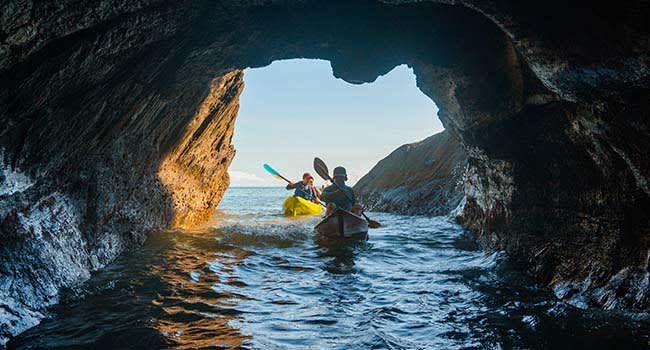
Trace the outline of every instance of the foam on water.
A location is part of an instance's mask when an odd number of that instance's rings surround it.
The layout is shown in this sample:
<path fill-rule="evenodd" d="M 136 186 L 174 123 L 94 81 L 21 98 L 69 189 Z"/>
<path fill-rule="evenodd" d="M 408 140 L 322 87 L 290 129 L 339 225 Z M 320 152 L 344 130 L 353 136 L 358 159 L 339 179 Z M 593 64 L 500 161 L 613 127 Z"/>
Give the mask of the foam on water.
<path fill-rule="evenodd" d="M 313 233 L 313 227 L 320 217 L 305 217 L 287 218 L 282 215 L 282 202 L 291 193 L 282 188 L 243 188 L 227 192 L 233 196 L 225 196 L 215 219 L 210 226 L 220 235 L 218 239 L 220 243 L 244 246 L 274 246 L 285 247 L 290 246 L 297 242 L 306 240 Z M 264 193 L 262 200 L 260 197 L 260 192 Z"/>
<path fill-rule="evenodd" d="M 225 224 L 215 229 L 224 235 L 218 239 L 220 242 L 230 244 L 244 246 L 248 245 L 259 246 L 271 245 L 278 246 L 289 246 L 298 241 L 305 240 L 309 235 L 311 228 L 306 222 L 265 223 L 252 223 L 239 223 Z"/>
<path fill-rule="evenodd" d="M 222 214 L 209 229 L 197 231 L 163 231 L 152 234 L 143 248 L 127 254 L 91 279 L 82 298 L 70 298 L 52 311 L 53 317 L 14 340 L 9 346 L 17 348 L 166 348 L 323 349 L 616 349 L 647 349 L 650 325 L 649 318 L 596 310 L 582 310 L 558 301 L 553 295 L 510 266 L 511 262 L 501 254 L 482 252 L 449 217 L 419 217 L 374 213 L 369 214 L 384 225 L 371 231 L 369 241 L 357 245 L 319 246 L 312 238 L 313 226 L 318 218 L 295 220 L 281 217 L 281 204 L 287 192 L 280 189 L 230 189 L 221 206 Z"/>

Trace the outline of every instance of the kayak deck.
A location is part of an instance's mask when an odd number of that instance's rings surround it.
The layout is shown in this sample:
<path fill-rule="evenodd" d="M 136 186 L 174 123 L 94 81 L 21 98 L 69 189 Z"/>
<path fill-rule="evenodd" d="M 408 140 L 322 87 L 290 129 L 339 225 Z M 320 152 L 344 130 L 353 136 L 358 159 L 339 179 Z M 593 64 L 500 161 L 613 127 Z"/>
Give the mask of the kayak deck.
<path fill-rule="evenodd" d="M 368 227 L 368 222 L 362 217 L 351 212 L 339 209 L 337 209 L 318 223 L 315 227 L 316 232 L 322 235 L 332 238 L 342 238 L 363 237 L 367 237 Z"/>
<path fill-rule="evenodd" d="M 290 196 L 284 201 L 283 205 L 284 215 L 287 216 L 318 215 L 321 214 L 323 209 L 321 205 L 307 200 L 303 198 L 293 195 L 295 196 Z"/>

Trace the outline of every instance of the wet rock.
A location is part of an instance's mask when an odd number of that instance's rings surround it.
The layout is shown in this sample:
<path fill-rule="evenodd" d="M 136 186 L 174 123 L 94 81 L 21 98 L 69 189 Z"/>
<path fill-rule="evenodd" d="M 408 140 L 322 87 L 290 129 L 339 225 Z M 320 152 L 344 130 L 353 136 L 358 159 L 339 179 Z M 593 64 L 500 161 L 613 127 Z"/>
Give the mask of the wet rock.
<path fill-rule="evenodd" d="M 419 142 L 401 146 L 379 162 L 370 172 L 360 179 L 354 187 L 357 197 L 367 210 L 394 212 L 413 215 L 447 215 L 453 209 L 457 207 L 463 197 L 462 186 L 463 173 L 465 169 L 467 160 L 464 150 L 455 137 L 448 132 L 442 132 Z"/>
<path fill-rule="evenodd" d="M 206 87 L 207 97 L 194 107 L 195 112 L 186 114 L 187 126 L 180 127 L 179 115 L 169 110 L 161 119 L 148 119 L 171 107 L 157 98 L 145 100 L 137 113 L 142 120 L 132 116 L 120 123 L 151 123 L 145 133 L 144 124 L 128 133 L 126 125 L 115 129 L 113 124 L 105 124 L 106 141 L 89 141 L 80 150 L 77 138 L 70 140 L 73 145 L 60 150 L 56 158 L 49 160 L 50 169 L 44 163 L 32 171 L 32 175 L 15 166 L 6 158 L 2 161 L 4 179 L 0 196 L 0 308 L 0 344 L 22 331 L 37 324 L 45 316 L 47 307 L 58 302 L 58 289 L 75 286 L 90 277 L 91 272 L 105 266 L 125 250 L 138 246 L 144 241 L 147 230 L 172 226 L 188 226 L 205 222 L 213 211 L 228 185 L 227 167 L 234 156 L 234 147 L 230 144 L 238 105 L 238 99 L 243 87 L 242 71 L 234 71 L 221 77 L 214 78 Z M 170 137 L 177 139 L 177 146 L 162 153 L 160 143 Z M 26 161 L 14 155 L 14 161 Z M 104 124 L 102 120 L 94 119 L 95 123 Z"/>
<path fill-rule="evenodd" d="M 45 314 L 45 307 L 58 302 L 58 289 L 88 278 L 92 269 L 100 267 L 89 264 L 91 253 L 79 228 L 81 219 L 80 212 L 72 199 L 58 192 L 54 192 L 37 198 L 35 193 L 15 193 L 11 198 L 3 197 L 0 213 L 2 220 L 2 242 L 0 246 L 0 295 L 0 341 L 5 342 L 11 337 L 28 328 L 36 325 Z M 24 206 L 19 212 L 14 211 L 15 206 Z M 14 205 L 7 206 L 12 200 Z"/>

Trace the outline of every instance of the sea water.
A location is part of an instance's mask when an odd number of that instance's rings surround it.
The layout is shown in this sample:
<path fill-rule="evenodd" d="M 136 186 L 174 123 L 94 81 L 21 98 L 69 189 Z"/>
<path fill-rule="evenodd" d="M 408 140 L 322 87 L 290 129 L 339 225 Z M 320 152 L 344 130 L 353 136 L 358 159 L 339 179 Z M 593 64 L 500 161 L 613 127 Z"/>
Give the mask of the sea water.
<path fill-rule="evenodd" d="M 189 231 L 175 230 L 152 232 L 144 246 L 128 252 L 80 286 L 63 292 L 60 304 L 52 308 L 46 320 L 9 343 L 9 348 L 150 349 L 168 348 L 191 349 L 618 349 L 648 349 L 650 322 L 647 315 L 604 311 L 597 309 L 580 310 L 563 303 L 511 265 L 503 253 L 480 251 L 467 233 L 449 217 L 418 217 L 379 213 L 367 213 L 384 225 L 371 231 L 369 241 L 346 246 L 322 247 L 313 241 L 313 228 L 319 217 L 285 218 L 281 215 L 282 202 L 289 193 L 282 188 L 230 188 L 224 197 L 214 221 L 203 228 Z"/>

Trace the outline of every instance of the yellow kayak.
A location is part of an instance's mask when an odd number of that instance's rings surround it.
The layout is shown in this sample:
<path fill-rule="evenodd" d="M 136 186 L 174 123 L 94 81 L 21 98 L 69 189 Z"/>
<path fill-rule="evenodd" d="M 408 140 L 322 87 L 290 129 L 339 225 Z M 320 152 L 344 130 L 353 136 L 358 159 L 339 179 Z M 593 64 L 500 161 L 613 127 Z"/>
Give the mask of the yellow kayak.
<path fill-rule="evenodd" d="M 318 215 L 322 213 L 322 207 L 318 204 L 307 200 L 301 197 L 295 196 L 290 196 L 285 200 L 283 205 L 284 211 L 284 216 L 314 215 Z"/>

